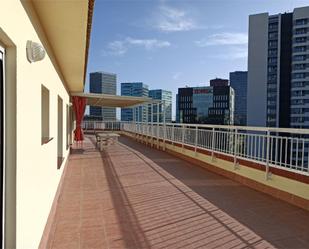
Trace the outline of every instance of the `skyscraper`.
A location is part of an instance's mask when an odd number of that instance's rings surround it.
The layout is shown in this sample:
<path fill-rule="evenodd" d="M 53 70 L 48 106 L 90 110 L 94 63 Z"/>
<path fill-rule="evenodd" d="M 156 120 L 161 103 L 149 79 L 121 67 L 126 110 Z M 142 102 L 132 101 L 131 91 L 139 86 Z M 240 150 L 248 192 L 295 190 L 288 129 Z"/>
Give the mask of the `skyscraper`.
<path fill-rule="evenodd" d="M 116 95 L 116 74 L 109 73 L 103 72 L 92 72 L 94 73 L 90 73 L 90 93 L 100 93 L 107 94 Z M 93 106 L 90 106 L 90 116 L 93 118 L 100 120 L 112 120 L 110 121 L 116 120 L 116 108 L 105 108 Z"/>
<path fill-rule="evenodd" d="M 128 82 L 126 83 L 121 83 L 121 96 L 125 96 L 148 97 L 149 95 L 148 85 L 145 84 L 141 82 Z M 142 105 L 144 106 L 139 106 L 137 111 L 135 113 L 136 117 L 135 118 L 136 121 L 141 122 L 147 122 L 148 119 L 147 114 L 147 105 Z M 121 121 L 133 121 L 133 113 L 134 113 L 132 108 L 122 108 L 121 111 Z"/>
<path fill-rule="evenodd" d="M 230 79 L 229 77 L 230 82 L 230 86 L 234 89 L 235 97 L 234 123 L 236 125 L 241 125 L 245 126 L 247 123 L 247 71 L 236 71 L 230 73 Z"/>
<path fill-rule="evenodd" d="M 160 100 L 162 101 L 162 103 L 159 107 L 159 122 L 163 122 L 164 121 L 163 116 L 164 111 L 165 113 L 165 122 L 169 123 L 172 122 L 172 92 L 170 91 L 159 89 L 155 89 L 157 90 L 149 90 L 149 97 L 153 99 Z M 150 107 L 148 113 L 149 113 L 148 118 L 149 123 L 151 120 L 151 115 L 153 115 L 153 122 L 157 122 L 157 114 L 156 116 L 157 110 L 157 105 L 153 106 L 153 111 Z"/>
<path fill-rule="evenodd" d="M 309 31 L 309 7 L 304 7 L 300 8 L 295 8 L 292 13 L 288 13 L 272 15 L 265 13 L 249 16 L 249 36 L 248 69 L 247 124 L 251 126 L 309 128 L 309 108 L 307 107 L 309 103 L 309 64 L 307 60 L 309 57 L 308 37 Z"/>

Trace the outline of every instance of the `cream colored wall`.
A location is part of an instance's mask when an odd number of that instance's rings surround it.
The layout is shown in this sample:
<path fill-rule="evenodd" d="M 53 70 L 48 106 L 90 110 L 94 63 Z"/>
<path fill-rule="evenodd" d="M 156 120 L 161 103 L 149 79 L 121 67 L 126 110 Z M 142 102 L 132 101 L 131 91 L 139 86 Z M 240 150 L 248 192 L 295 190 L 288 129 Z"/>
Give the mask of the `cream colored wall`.
<path fill-rule="evenodd" d="M 38 35 L 31 22 L 21 2 L 17 0 L 1 1 L 0 29 L 1 27 L 0 43 L 7 44 L 3 39 L 3 33 L 9 38 L 16 48 L 16 80 L 13 74 L 6 76 L 10 78 L 5 84 L 16 84 L 16 196 L 16 230 L 14 229 L 14 225 L 10 223 L 10 229 L 6 231 L 11 239 L 5 248 L 19 248 L 23 249 L 38 248 L 61 175 L 69 152 L 66 148 L 66 134 L 64 130 L 63 143 L 64 155 L 65 159 L 60 170 L 57 170 L 57 94 L 63 99 L 63 109 L 69 102 L 69 96 L 51 61 L 50 57 L 47 55 L 43 61 L 30 64 L 27 60 L 26 55 L 26 44 L 27 40 L 32 40 L 36 42 L 43 42 L 39 37 L 45 37 L 42 33 Z M 50 90 L 50 136 L 55 138 L 45 145 L 41 145 L 41 83 Z M 66 128 L 66 114 L 63 117 L 63 127 Z M 10 68 L 15 66 L 10 65 L 7 71 L 15 72 Z M 6 167 L 14 167 L 14 165 L 6 165 Z M 14 239 L 14 232 L 16 231 L 16 239 Z M 9 142 L 14 144 L 14 140 Z M 5 96 L 9 99 L 11 96 Z"/>

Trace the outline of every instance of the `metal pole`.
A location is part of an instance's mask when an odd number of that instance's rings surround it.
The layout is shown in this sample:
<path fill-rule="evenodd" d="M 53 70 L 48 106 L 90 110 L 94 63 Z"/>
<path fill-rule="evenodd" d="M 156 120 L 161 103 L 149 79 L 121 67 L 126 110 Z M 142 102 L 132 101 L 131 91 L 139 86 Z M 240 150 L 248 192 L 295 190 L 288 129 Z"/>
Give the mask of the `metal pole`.
<path fill-rule="evenodd" d="M 197 156 L 197 151 L 198 137 L 198 126 L 196 126 L 195 133 L 195 156 Z"/>
<path fill-rule="evenodd" d="M 184 149 L 184 145 L 185 131 L 185 127 L 186 126 L 182 125 L 182 150 Z"/>
<path fill-rule="evenodd" d="M 156 119 L 157 123 L 157 148 L 159 148 L 159 110 L 160 104 L 158 101 L 157 106 L 157 121 Z"/>
<path fill-rule="evenodd" d="M 211 159 L 213 162 L 214 158 L 214 154 L 215 140 L 215 128 L 212 128 L 212 146 Z"/>
<path fill-rule="evenodd" d="M 269 172 L 269 158 L 270 142 L 270 132 L 268 129 L 267 134 L 267 140 L 266 144 L 267 142 L 266 147 L 267 147 L 266 150 L 267 150 L 266 153 L 266 180 L 268 180 Z"/>
<path fill-rule="evenodd" d="M 165 150 L 166 146 L 165 142 L 166 143 L 165 139 L 166 141 L 166 119 L 165 115 L 166 117 L 165 105 L 165 101 L 163 101 L 163 130 L 164 128 L 163 132 L 164 130 L 163 134 L 164 132 L 163 141 L 163 150 Z"/>
<path fill-rule="evenodd" d="M 234 169 L 237 169 L 237 146 L 238 148 L 237 135 L 238 131 L 239 130 L 235 129 L 234 134 Z"/>
<path fill-rule="evenodd" d="M 154 135 L 153 128 L 153 121 L 154 109 L 154 105 L 155 104 L 151 103 L 151 147 L 153 147 L 153 139 Z"/>

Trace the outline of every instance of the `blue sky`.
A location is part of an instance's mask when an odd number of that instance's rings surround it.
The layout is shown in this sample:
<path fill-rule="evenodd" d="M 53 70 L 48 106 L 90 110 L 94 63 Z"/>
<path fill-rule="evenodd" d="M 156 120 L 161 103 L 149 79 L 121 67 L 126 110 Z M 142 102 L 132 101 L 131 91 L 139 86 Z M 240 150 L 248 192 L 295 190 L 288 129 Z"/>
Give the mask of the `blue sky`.
<path fill-rule="evenodd" d="M 210 79 L 217 77 L 228 78 L 229 72 L 237 70 L 247 70 L 247 49 L 248 15 L 267 11 L 271 14 L 290 12 L 294 8 L 309 5 L 309 1 L 293 0 L 204 0 L 182 1 L 118 0 L 96 0 L 95 7 L 88 64 L 88 72 L 99 71 L 117 73 L 117 89 L 119 94 L 121 82 L 141 81 L 148 85 L 151 90 L 160 88 L 173 91 L 173 117 L 175 113 L 175 97 L 178 87 L 208 85 Z M 88 91 L 88 85 L 89 75 L 87 75 L 86 91 Z"/>

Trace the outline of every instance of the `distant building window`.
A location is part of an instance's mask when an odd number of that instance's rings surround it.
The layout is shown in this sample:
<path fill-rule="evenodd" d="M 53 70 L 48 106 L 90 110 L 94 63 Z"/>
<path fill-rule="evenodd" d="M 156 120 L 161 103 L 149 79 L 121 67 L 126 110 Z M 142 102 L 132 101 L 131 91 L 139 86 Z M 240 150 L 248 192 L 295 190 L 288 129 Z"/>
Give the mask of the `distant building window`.
<path fill-rule="evenodd" d="M 295 20 L 295 25 L 306 25 L 308 23 L 308 19 L 306 18 L 302 19 L 299 19 Z"/>
<path fill-rule="evenodd" d="M 307 48 L 306 46 L 298 46 L 294 47 L 293 51 L 296 52 L 304 52 L 308 49 Z"/>
<path fill-rule="evenodd" d="M 307 41 L 307 37 L 299 37 L 295 38 L 295 43 L 303 43 Z"/>
<path fill-rule="evenodd" d="M 41 144 L 45 144 L 46 143 L 50 140 L 49 127 L 49 90 L 45 87 L 42 84 L 41 89 Z"/>
<path fill-rule="evenodd" d="M 293 60 L 296 61 L 302 61 L 306 60 L 306 55 L 297 55 L 293 57 Z"/>
<path fill-rule="evenodd" d="M 296 35 L 301 34 L 306 34 L 307 32 L 307 28 L 299 28 L 294 30 L 296 31 L 294 32 Z"/>

